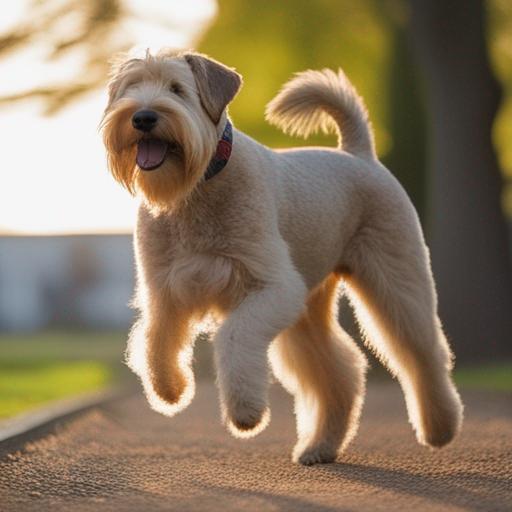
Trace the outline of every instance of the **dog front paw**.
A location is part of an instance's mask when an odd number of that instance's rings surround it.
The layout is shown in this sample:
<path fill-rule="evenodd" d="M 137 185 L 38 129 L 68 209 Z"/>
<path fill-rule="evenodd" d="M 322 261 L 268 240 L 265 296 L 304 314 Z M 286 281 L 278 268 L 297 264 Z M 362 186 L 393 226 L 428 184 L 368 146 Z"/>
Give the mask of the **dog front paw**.
<path fill-rule="evenodd" d="M 159 399 L 169 404 L 177 404 L 181 399 L 187 387 L 187 378 L 179 371 L 174 371 L 172 376 L 160 377 L 156 378 L 154 375 L 151 381 L 153 392 L 157 395 Z"/>
<path fill-rule="evenodd" d="M 245 438 L 252 437 L 256 435 L 266 428 L 270 420 L 270 411 L 268 407 L 264 406 L 263 407 L 244 401 L 239 401 L 235 404 L 233 404 L 226 410 L 225 414 L 228 427 L 232 434 L 238 437 Z"/>
<path fill-rule="evenodd" d="M 161 380 L 153 378 L 143 377 L 142 380 L 146 396 L 152 409 L 167 416 L 171 417 L 186 408 L 192 400 L 195 392 L 195 385 L 192 373 L 191 371 L 186 373 L 173 374 L 173 377 Z"/>

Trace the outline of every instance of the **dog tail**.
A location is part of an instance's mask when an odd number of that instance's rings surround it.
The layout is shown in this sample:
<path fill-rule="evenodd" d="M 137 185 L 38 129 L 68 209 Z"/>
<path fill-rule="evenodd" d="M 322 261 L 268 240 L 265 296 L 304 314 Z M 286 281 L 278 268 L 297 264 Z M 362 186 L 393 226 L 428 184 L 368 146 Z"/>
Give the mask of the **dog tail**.
<path fill-rule="evenodd" d="M 266 107 L 266 118 L 270 123 L 279 127 L 286 133 L 305 137 L 320 130 L 326 133 L 334 131 L 338 133 L 340 149 L 364 159 L 376 159 L 373 136 L 366 107 L 353 86 L 341 69 L 336 73 L 328 68 L 321 71 L 307 71 L 299 73 L 287 83 L 283 87 L 276 97 Z"/>

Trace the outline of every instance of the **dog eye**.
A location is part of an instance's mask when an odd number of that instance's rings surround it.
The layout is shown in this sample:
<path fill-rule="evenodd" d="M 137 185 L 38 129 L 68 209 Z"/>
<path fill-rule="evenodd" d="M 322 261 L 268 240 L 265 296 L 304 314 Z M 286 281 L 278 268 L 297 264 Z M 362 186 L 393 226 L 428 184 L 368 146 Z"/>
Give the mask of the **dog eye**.
<path fill-rule="evenodd" d="M 169 90 L 173 93 L 178 95 L 182 95 L 183 93 L 183 89 L 180 84 L 179 84 L 175 82 L 171 82 L 170 87 L 169 85 Z"/>

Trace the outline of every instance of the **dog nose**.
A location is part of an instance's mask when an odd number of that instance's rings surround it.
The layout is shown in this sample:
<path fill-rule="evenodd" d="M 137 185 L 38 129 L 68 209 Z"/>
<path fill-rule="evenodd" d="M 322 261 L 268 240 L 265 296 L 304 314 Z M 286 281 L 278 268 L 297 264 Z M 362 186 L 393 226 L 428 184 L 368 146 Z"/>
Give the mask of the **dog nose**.
<path fill-rule="evenodd" d="M 148 132 L 156 125 L 158 118 L 157 113 L 151 110 L 139 110 L 133 115 L 132 120 L 132 124 L 134 128 L 143 132 Z"/>

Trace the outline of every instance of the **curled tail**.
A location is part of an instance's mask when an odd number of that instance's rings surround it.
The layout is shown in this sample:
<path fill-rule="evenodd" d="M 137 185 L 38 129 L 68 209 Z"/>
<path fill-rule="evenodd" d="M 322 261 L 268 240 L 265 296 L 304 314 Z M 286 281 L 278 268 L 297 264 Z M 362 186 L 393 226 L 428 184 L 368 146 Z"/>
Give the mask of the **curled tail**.
<path fill-rule="evenodd" d="M 376 159 L 373 137 L 366 108 L 362 100 L 344 73 L 340 70 L 336 73 L 328 68 L 321 71 L 306 71 L 298 74 L 287 83 L 283 87 L 276 97 L 266 107 L 266 119 L 271 123 L 281 128 L 285 133 L 307 137 L 311 133 L 321 130 L 327 133 L 334 129 L 338 134 L 340 149 L 364 159 Z"/>

